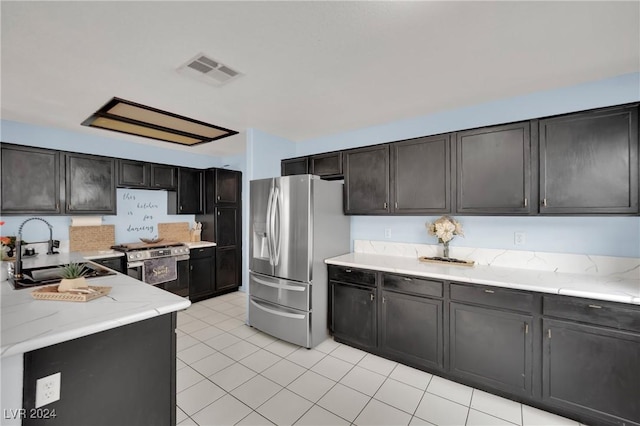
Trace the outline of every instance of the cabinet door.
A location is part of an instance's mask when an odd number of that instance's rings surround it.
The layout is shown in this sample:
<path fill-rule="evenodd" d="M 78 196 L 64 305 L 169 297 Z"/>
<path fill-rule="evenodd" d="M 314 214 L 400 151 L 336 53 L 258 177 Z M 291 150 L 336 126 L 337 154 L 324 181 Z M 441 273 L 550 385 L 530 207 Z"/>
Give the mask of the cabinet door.
<path fill-rule="evenodd" d="M 308 157 L 301 157 L 299 158 L 286 159 L 281 161 L 281 176 L 297 175 L 302 174 L 308 174 L 309 172 Z"/>
<path fill-rule="evenodd" d="M 201 298 L 212 294 L 215 290 L 215 255 L 208 257 L 193 257 L 189 259 L 190 267 L 189 296 L 192 300 Z"/>
<path fill-rule="evenodd" d="M 597 416 L 603 414 L 617 418 L 617 423 L 626 424 L 633 422 L 640 425 L 640 335 L 609 329 L 568 322 L 544 319 L 543 324 L 544 335 L 543 348 L 543 400 L 554 405 Z"/>
<path fill-rule="evenodd" d="M 380 340 L 380 349 L 388 353 L 398 360 L 429 367 L 441 369 L 443 365 L 442 301 L 390 292 L 382 290 L 381 314 L 379 326 Z"/>
<path fill-rule="evenodd" d="M 200 214 L 203 212 L 202 207 L 202 194 L 201 190 L 202 184 L 202 171 L 191 169 L 180 168 L 178 178 L 178 188 L 177 197 L 178 201 L 177 212 L 179 214 Z"/>
<path fill-rule="evenodd" d="M 569 115 L 540 121 L 540 213 L 632 213 L 638 211 L 638 118 L 637 107 L 631 108 L 617 108 Z"/>
<path fill-rule="evenodd" d="M 234 207 L 216 207 L 216 225 L 215 241 L 218 247 L 236 246 L 239 238 L 238 231 L 239 231 L 238 224 L 238 209 Z"/>
<path fill-rule="evenodd" d="M 177 173 L 177 167 L 169 166 L 165 165 L 151 164 L 151 187 L 157 189 L 162 189 L 173 190 L 177 189 L 178 176 Z"/>
<path fill-rule="evenodd" d="M 450 135 L 442 135 L 433 137 L 415 139 L 391 144 L 391 181 L 394 213 L 419 214 L 442 213 L 450 212 Z"/>
<path fill-rule="evenodd" d="M 344 152 L 344 171 L 345 185 L 344 214 L 386 214 L 390 213 L 389 202 L 389 145 L 384 145 L 351 150 Z"/>
<path fill-rule="evenodd" d="M 454 303 L 450 303 L 450 335 L 449 339 L 450 349 L 450 373 L 465 379 L 520 395 L 530 395 L 532 379 L 532 316 Z"/>
<path fill-rule="evenodd" d="M 148 163 L 120 159 L 118 162 L 118 186 L 132 188 L 146 188 L 150 186 L 150 164 Z"/>
<path fill-rule="evenodd" d="M 335 337 L 363 348 L 375 348 L 377 343 L 376 322 L 376 289 L 362 287 L 330 281 L 331 319 L 331 329 Z"/>
<path fill-rule="evenodd" d="M 531 167 L 530 156 L 531 146 L 529 121 L 507 125 L 491 127 L 456 133 L 456 173 L 457 183 L 456 192 L 456 213 L 515 214 L 526 214 L 530 212 L 530 197 Z"/>
<path fill-rule="evenodd" d="M 35 213 L 57 214 L 61 212 L 60 205 L 60 173 L 59 152 L 43 149 L 19 147 L 10 147 L 3 145 L 1 151 L 1 204 L 2 214 Z"/>
<path fill-rule="evenodd" d="M 116 214 L 116 200 L 115 159 L 111 158 L 69 153 L 66 153 L 66 213 L 93 213 Z"/>
<path fill-rule="evenodd" d="M 310 157 L 310 174 L 328 178 L 341 178 L 343 174 L 342 165 L 343 161 L 341 152 L 335 152 L 331 153 L 321 154 L 314 155 Z"/>
<path fill-rule="evenodd" d="M 222 169 L 215 169 L 216 176 L 215 181 L 215 204 L 226 203 L 234 204 L 239 203 L 239 200 L 242 174 L 237 171 Z"/>
<path fill-rule="evenodd" d="M 235 247 L 228 247 L 224 248 L 217 248 L 216 253 L 216 290 L 224 290 L 234 288 L 240 286 L 240 262 L 239 249 Z"/>

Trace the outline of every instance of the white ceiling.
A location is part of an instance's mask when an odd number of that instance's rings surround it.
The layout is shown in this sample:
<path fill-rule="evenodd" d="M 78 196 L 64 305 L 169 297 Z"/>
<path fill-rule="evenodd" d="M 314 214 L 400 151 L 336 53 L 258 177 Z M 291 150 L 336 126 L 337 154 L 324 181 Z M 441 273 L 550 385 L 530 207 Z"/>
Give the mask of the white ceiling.
<path fill-rule="evenodd" d="M 640 2 L 397 2 L 242 2 L 97 2 L 1 1 L 1 118 L 61 128 L 215 156 L 235 154 L 245 151 L 242 135 L 190 148 L 80 126 L 81 122 L 114 96 L 240 131 L 252 128 L 297 141 L 469 105 L 640 71 Z M 200 51 L 245 74 L 242 78 L 218 88 L 186 78 L 175 70 Z"/>

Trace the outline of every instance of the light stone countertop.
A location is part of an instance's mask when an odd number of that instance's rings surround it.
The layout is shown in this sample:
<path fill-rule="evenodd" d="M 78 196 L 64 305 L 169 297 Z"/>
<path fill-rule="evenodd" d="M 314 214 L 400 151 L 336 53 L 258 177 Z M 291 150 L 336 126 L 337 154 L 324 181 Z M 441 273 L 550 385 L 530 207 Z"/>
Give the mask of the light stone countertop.
<path fill-rule="evenodd" d="M 186 244 L 190 249 L 197 248 L 209 247 L 213 247 L 217 245 L 215 242 L 204 241 L 200 241 L 198 242 L 184 242 L 185 246 Z"/>
<path fill-rule="evenodd" d="M 633 304 L 640 304 L 640 279 L 627 278 L 614 275 L 605 276 L 601 275 L 556 272 L 504 267 L 479 265 L 471 267 L 441 265 L 421 262 L 416 258 L 364 253 L 351 253 L 324 260 L 326 264 L 396 273 L 417 276 L 524 290 Z"/>
<path fill-rule="evenodd" d="M 191 305 L 189 300 L 119 273 L 115 275 L 88 279 L 90 286 L 110 286 L 113 290 L 107 295 L 88 302 L 71 302 L 36 300 L 31 295 L 31 289 L 14 290 L 5 277 L 0 283 L 0 354 L 3 358 L 37 349 L 165 314 L 185 309 Z M 62 253 L 54 255 L 42 255 L 23 260 L 23 268 L 55 265 L 84 260 L 85 256 L 91 257 L 92 253 Z M 96 257 L 109 257 L 102 253 L 93 253 Z M 2 265 L 2 269 L 6 272 L 6 265 Z"/>

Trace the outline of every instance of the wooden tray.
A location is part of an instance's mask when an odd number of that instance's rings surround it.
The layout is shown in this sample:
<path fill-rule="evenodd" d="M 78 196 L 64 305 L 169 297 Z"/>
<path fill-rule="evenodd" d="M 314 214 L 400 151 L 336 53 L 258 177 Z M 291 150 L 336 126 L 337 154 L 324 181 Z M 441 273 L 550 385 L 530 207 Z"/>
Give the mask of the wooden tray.
<path fill-rule="evenodd" d="M 427 263 L 434 263 L 442 265 L 453 266 L 463 266 L 470 267 L 474 266 L 475 262 L 473 261 L 469 261 L 451 258 L 446 258 L 450 260 L 445 260 L 445 258 L 437 257 L 427 257 L 423 256 L 419 257 L 419 261 Z"/>
<path fill-rule="evenodd" d="M 71 301 L 74 302 L 86 302 L 103 296 L 108 294 L 112 287 L 90 286 L 88 288 L 96 291 L 92 293 L 78 293 L 64 292 L 62 293 L 58 292 L 58 285 L 44 287 L 34 290 L 31 294 L 33 298 L 41 300 Z"/>

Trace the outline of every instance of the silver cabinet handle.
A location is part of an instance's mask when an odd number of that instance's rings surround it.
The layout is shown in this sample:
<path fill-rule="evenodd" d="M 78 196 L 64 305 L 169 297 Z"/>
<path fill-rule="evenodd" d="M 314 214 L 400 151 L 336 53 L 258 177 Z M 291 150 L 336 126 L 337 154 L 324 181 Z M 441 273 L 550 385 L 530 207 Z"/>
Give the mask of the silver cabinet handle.
<path fill-rule="evenodd" d="M 496 292 L 494 291 L 489 289 L 485 289 L 484 292 L 487 293 L 492 294 Z"/>
<path fill-rule="evenodd" d="M 385 201 L 383 205 L 384 209 L 387 209 L 388 205 L 387 201 L 386 203 Z"/>
<path fill-rule="evenodd" d="M 370 296 L 370 301 L 374 301 L 374 297 L 375 298 L 373 293 L 371 293 Z"/>
<path fill-rule="evenodd" d="M 528 205 L 528 198 L 525 197 L 524 200 L 524 207 L 527 207 Z"/>
<path fill-rule="evenodd" d="M 602 307 L 603 306 L 592 304 L 588 305 L 590 308 L 597 309 L 601 309 Z"/>
<path fill-rule="evenodd" d="M 411 282 L 412 280 L 412 279 L 407 277 L 403 277 L 403 280 L 406 281 Z"/>
<path fill-rule="evenodd" d="M 353 271 L 350 269 L 345 269 L 345 272 L 350 273 Z"/>
<path fill-rule="evenodd" d="M 545 197 L 542 201 L 542 204 L 545 208 L 547 205 L 547 200 Z"/>

